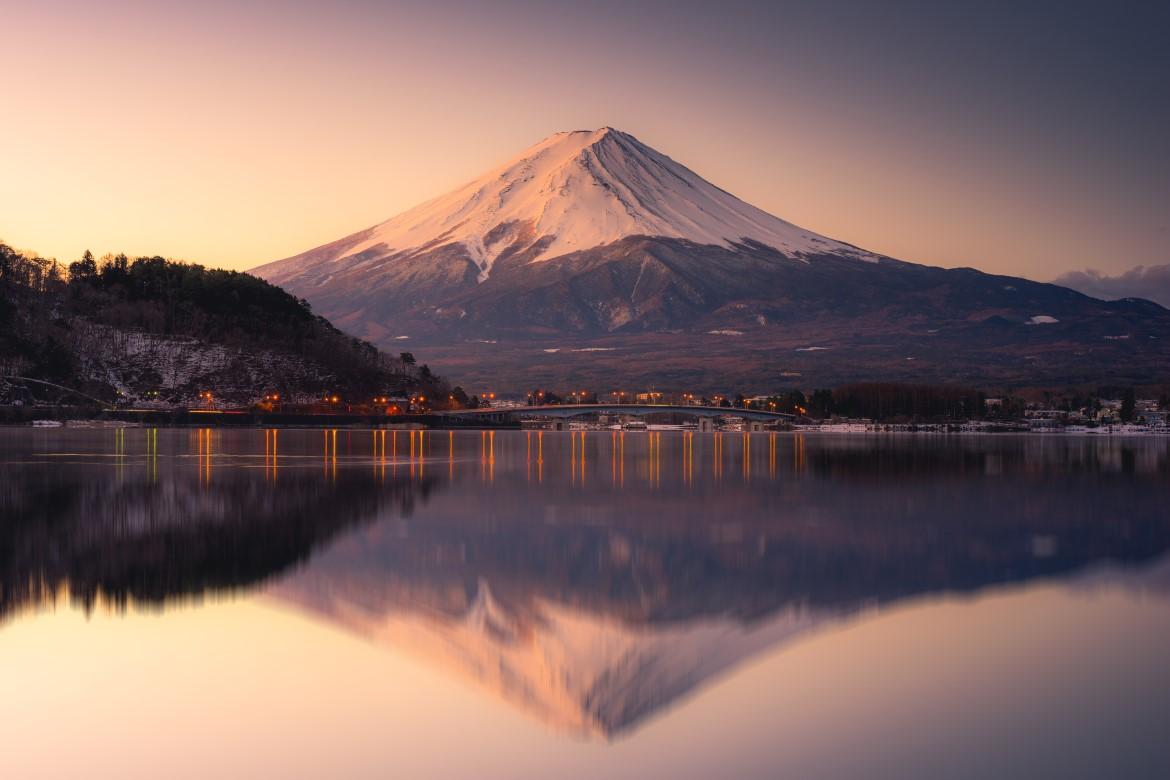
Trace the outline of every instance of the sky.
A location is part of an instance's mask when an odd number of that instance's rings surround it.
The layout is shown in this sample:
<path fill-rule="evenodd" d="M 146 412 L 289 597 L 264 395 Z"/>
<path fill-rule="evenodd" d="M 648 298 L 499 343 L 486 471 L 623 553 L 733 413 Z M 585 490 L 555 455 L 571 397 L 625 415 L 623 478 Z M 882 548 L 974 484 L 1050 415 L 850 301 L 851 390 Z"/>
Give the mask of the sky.
<path fill-rule="evenodd" d="M 1170 45 L 1170 3 L 845 1 L 763 2 L 471 0 L 203 3 L 0 0 L 4 43 L 0 51 L 0 241 L 68 261 L 85 251 L 160 255 L 240 270 L 280 259 L 367 227 L 464 183 L 556 131 L 611 126 L 624 130 L 746 201 L 811 230 L 904 260 L 1049 279 L 1089 267 L 1113 275 L 1137 265 L 1170 264 Z"/>

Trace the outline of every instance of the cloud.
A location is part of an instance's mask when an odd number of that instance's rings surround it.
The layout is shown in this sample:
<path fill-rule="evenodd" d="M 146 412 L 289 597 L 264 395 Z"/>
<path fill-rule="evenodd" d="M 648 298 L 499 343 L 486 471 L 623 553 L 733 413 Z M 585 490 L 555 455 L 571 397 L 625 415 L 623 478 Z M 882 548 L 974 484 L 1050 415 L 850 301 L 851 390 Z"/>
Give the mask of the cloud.
<path fill-rule="evenodd" d="M 1054 283 L 1068 287 L 1093 297 L 1109 300 L 1124 298 L 1142 298 L 1156 302 L 1165 307 L 1170 308 L 1170 264 L 1153 266 L 1138 266 L 1116 276 L 1108 276 L 1099 271 L 1091 269 L 1066 273 L 1054 280 Z"/>

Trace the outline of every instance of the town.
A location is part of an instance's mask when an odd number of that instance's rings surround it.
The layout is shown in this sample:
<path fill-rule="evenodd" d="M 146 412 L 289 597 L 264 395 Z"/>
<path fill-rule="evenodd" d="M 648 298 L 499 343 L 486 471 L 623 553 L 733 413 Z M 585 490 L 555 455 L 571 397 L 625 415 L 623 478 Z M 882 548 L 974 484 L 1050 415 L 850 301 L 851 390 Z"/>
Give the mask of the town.
<path fill-rule="evenodd" d="M 56 387 L 40 381 L 9 377 L 0 380 L 0 415 L 5 421 L 52 425 L 71 420 L 98 419 L 202 424 L 361 425 L 416 427 L 516 427 L 585 430 L 793 430 L 838 433 L 891 432 L 1018 432 L 1088 434 L 1170 434 L 1170 394 L 1138 394 L 1134 388 L 1104 388 L 1096 392 L 1066 393 L 1035 391 L 996 395 L 962 387 L 889 383 L 857 383 L 831 389 L 789 390 L 763 394 L 612 390 L 608 391 L 533 389 L 521 395 L 493 392 L 469 393 L 459 387 L 430 395 L 393 389 L 365 397 L 340 392 L 311 393 L 265 388 L 249 399 L 221 396 L 213 389 L 199 390 L 193 398 L 166 398 L 157 390 L 108 405 L 67 392 L 57 393 L 47 402 L 43 390 Z"/>

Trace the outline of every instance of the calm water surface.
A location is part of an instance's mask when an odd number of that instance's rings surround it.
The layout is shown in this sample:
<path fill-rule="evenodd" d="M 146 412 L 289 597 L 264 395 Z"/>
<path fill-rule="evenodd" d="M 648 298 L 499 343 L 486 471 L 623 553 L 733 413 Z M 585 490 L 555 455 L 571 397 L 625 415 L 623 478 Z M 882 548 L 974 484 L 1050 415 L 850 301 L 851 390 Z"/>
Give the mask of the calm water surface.
<path fill-rule="evenodd" d="M 860 437 L 757 434 L 196 430 L 4 429 L 0 439 L 0 774 L 12 778 L 625 777 L 1165 777 L 1170 775 L 1170 445 L 1165 439 L 1018 437 Z"/>

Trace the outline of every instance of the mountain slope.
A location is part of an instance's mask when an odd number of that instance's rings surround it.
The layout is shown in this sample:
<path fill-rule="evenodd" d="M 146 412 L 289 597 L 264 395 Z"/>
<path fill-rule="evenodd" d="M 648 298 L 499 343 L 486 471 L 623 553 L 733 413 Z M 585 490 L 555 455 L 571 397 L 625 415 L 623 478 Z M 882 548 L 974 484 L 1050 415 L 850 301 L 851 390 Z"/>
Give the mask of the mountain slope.
<path fill-rule="evenodd" d="M 701 390 L 874 379 L 963 380 L 1008 383 L 1170 379 L 1170 312 L 1146 301 L 1099 301 L 1061 287 L 963 269 L 943 269 L 896 261 L 804 230 L 742 202 L 625 133 L 606 129 L 555 135 L 456 191 L 366 230 L 301 255 L 257 268 L 254 273 L 296 292 L 348 330 L 377 342 L 419 343 L 465 382 L 505 389 L 579 381 L 631 386 L 680 383 Z"/>
<path fill-rule="evenodd" d="M 556 133 L 508 162 L 448 194 L 428 202 L 369 229 L 285 261 L 256 269 L 257 273 L 280 285 L 323 263 L 393 254 L 404 259 L 445 247 L 457 249 L 477 267 L 480 282 L 487 279 L 497 259 L 519 253 L 536 262 L 603 245 L 634 235 L 680 238 L 699 244 L 730 246 L 753 241 L 799 255 L 830 251 L 870 258 L 867 253 L 806 231 L 741 201 L 629 135 L 608 127 L 597 130 Z"/>
<path fill-rule="evenodd" d="M 288 401 L 316 400 L 324 391 L 358 397 L 417 384 L 416 377 L 401 362 L 336 329 L 299 300 L 279 288 L 249 275 L 153 258 L 110 257 L 98 264 L 89 253 L 66 272 L 54 261 L 24 255 L 0 243 L 0 401 L 30 400 L 23 379 L 9 387 L 4 378 L 21 377 L 50 382 L 108 401 L 132 401 L 164 405 L 202 404 L 201 393 L 213 390 L 215 400 L 241 405 L 257 401 L 262 393 L 277 390 Z"/>

